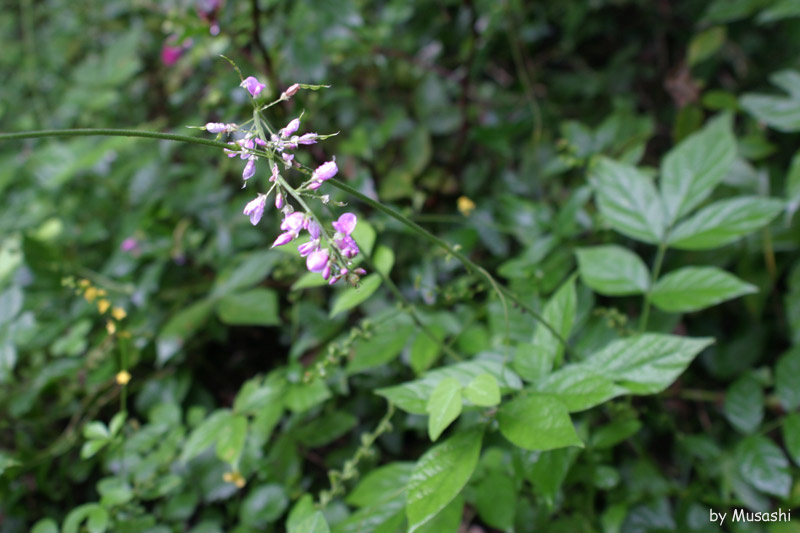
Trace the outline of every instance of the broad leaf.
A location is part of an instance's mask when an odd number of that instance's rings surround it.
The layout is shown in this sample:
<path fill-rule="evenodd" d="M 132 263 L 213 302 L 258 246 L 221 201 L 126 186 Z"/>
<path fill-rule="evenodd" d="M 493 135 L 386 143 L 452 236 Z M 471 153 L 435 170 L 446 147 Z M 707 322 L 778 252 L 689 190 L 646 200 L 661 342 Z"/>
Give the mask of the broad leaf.
<path fill-rule="evenodd" d="M 188 340 L 207 320 L 212 308 L 213 300 L 202 300 L 195 303 L 173 315 L 160 332 L 156 340 L 157 354 L 157 361 L 159 365 L 163 365 L 174 357 Z"/>
<path fill-rule="evenodd" d="M 457 496 L 469 480 L 477 464 L 480 455 L 483 432 L 479 428 L 458 433 L 427 451 L 418 461 L 408 482 L 406 512 L 409 524 L 409 533 L 419 530 L 423 525 L 431 520 Z"/>
<path fill-rule="evenodd" d="M 405 494 L 406 485 L 415 465 L 410 462 L 394 462 L 371 471 L 363 477 L 346 498 L 348 504 L 359 507 L 378 506 Z"/>
<path fill-rule="evenodd" d="M 495 378 L 488 373 L 484 373 L 477 376 L 465 387 L 463 392 L 466 399 L 474 405 L 487 407 L 496 405 L 500 403 L 501 399 L 500 389 Z"/>
<path fill-rule="evenodd" d="M 743 295 L 757 292 L 757 287 L 742 281 L 735 276 L 715 267 L 685 267 L 668 274 L 658 281 L 653 288 L 652 295 L 652 303 L 666 312 L 686 312 L 697 311 Z"/>
<path fill-rule="evenodd" d="M 595 291 L 603 295 L 618 296 L 640 294 L 648 290 L 650 283 L 650 277 L 647 267 L 638 255 L 620 246 L 614 245 L 606 245 L 587 248 L 581 248 L 576 251 L 581 278 L 584 283 Z"/>
<path fill-rule="evenodd" d="M 190 433 L 184 445 L 180 458 L 184 462 L 188 461 L 203 451 L 214 443 L 221 436 L 220 433 L 231 418 L 231 413 L 227 410 L 218 410 L 213 413 L 204 421 Z"/>
<path fill-rule="evenodd" d="M 712 338 L 690 338 L 661 334 L 643 334 L 634 337 L 613 341 L 603 349 L 588 358 L 583 364 L 587 364 L 597 372 L 616 382 L 634 394 L 656 394 L 667 388 L 686 368 L 700 351 L 714 342 Z"/>
<path fill-rule="evenodd" d="M 498 411 L 497 416 L 501 433 L 511 442 L 516 445 L 528 450 L 547 450 L 571 446 L 584 446 L 576 433 L 566 405 L 555 396 L 530 393 L 502 405 Z"/>
<path fill-rule="evenodd" d="M 603 216 L 615 230 L 634 239 L 653 244 L 661 243 L 665 228 L 663 207 L 660 199 L 650 178 L 634 167 L 603 157 L 598 157 L 590 170 L 590 179 L 596 194 L 598 207 Z"/>
<path fill-rule="evenodd" d="M 717 248 L 726 245 L 766 225 L 776 217 L 784 208 L 784 202 L 780 200 L 760 197 L 740 197 L 712 203 L 681 223 L 669 235 L 669 246 L 685 250 L 704 250 Z"/>
<path fill-rule="evenodd" d="M 457 379 L 450 377 L 439 382 L 432 392 L 430 397 L 427 403 L 426 410 L 429 414 L 428 429 L 429 436 L 432 441 L 436 441 L 443 431 L 460 415 L 462 408 L 462 387 Z"/>
<path fill-rule="evenodd" d="M 794 463 L 800 466 L 800 413 L 793 413 L 786 417 L 783 424 L 782 431 L 784 444 L 787 451 Z"/>
<path fill-rule="evenodd" d="M 481 519 L 488 525 L 503 531 L 507 531 L 513 528 L 517 499 L 517 490 L 512 477 L 498 471 L 493 471 L 477 485 L 475 504 Z"/>
<path fill-rule="evenodd" d="M 564 403 L 569 412 L 576 412 L 585 410 L 605 402 L 617 396 L 628 393 L 626 389 L 615 384 L 610 380 L 587 365 L 581 364 L 569 364 L 552 374 L 540 384 L 536 385 L 536 389 L 540 392 L 555 396 Z"/>
<path fill-rule="evenodd" d="M 789 494 L 792 481 L 789 462 L 779 447 L 766 437 L 759 435 L 754 435 L 746 438 L 738 444 L 736 451 L 736 460 L 741 476 L 760 491 L 779 497 L 786 498 Z"/>
<path fill-rule="evenodd" d="M 776 365 L 775 370 L 775 387 L 777 395 L 784 409 L 788 411 L 796 410 L 800 405 L 800 370 L 800 347 L 795 347 L 781 358 Z"/>
<path fill-rule="evenodd" d="M 662 162 L 660 185 L 667 224 L 671 225 L 678 219 L 689 212 L 707 198 L 729 169 L 736 156 L 736 144 L 732 129 L 732 115 L 724 114 L 710 121 L 703 129 L 689 136 L 665 156 Z"/>

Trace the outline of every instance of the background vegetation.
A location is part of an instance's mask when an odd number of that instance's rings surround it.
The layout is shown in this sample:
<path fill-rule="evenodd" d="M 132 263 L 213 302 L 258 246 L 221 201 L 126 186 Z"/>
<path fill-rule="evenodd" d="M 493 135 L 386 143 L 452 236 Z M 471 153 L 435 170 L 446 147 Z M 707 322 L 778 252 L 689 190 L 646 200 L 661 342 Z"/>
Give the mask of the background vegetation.
<path fill-rule="evenodd" d="M 211 138 L 184 126 L 249 119 L 249 98 L 223 54 L 266 83 L 272 100 L 294 82 L 332 85 L 324 91 L 305 91 L 268 111 L 274 125 L 300 115 L 310 131 L 342 133 L 310 149 L 303 161 L 314 166 L 336 155 L 342 182 L 419 224 L 454 248 L 444 249 L 378 207 L 328 185 L 324 191 L 359 215 L 359 243 L 374 277 L 359 288 L 317 286 L 293 250 L 270 250 L 280 218 L 272 208 L 255 228 L 241 212 L 253 189 L 240 190 L 241 162 L 207 146 L 117 136 L 0 142 L 0 532 L 10 532 L 427 531 L 649 532 L 654 531 L 800 531 L 800 508 L 793 523 L 710 524 L 709 511 L 790 509 L 800 503 L 800 194 L 800 10 L 795 0 L 387 1 L 331 0 L 174 1 L 18 0 L 0 9 L 0 132 L 74 128 L 135 128 Z M 507 288 L 505 296 L 476 268 L 465 268 L 453 251 L 482 266 Z M 569 343 L 566 351 L 531 311 L 541 313 Z"/>

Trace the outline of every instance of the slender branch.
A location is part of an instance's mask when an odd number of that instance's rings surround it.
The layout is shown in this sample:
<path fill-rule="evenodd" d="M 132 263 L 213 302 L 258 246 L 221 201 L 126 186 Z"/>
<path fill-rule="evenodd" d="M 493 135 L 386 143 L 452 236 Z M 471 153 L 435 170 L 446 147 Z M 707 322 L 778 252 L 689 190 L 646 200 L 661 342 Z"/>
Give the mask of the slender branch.
<path fill-rule="evenodd" d="M 572 352 L 565 339 L 533 308 L 508 289 L 497 282 L 490 273 L 461 253 L 444 240 L 434 235 L 392 208 L 374 200 L 352 187 L 336 179 L 329 179 L 327 183 L 349 194 L 362 202 L 400 222 L 419 236 L 440 247 L 457 259 L 470 271 L 476 272 L 496 290 L 507 312 L 506 297 L 540 322 L 565 348 L 568 353 Z M 115 136 L 138 137 L 198 144 L 229 150 L 229 145 L 219 141 L 173 134 L 138 130 L 116 129 L 71 129 L 69 130 L 43 130 L 0 134 L 0 141 L 17 140 L 33 138 L 85 136 Z M 311 173 L 308 169 L 298 168 L 300 172 Z"/>

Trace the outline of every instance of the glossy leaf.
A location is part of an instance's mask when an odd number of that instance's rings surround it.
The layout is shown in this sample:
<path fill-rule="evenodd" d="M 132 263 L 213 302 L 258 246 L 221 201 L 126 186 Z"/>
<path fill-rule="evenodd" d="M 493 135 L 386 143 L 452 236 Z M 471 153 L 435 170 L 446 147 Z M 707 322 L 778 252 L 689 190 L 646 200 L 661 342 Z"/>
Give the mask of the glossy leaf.
<path fill-rule="evenodd" d="M 464 389 L 463 393 L 465 398 L 474 405 L 487 407 L 496 405 L 500 403 L 501 399 L 500 389 L 495 378 L 491 374 L 483 373 L 475 377 Z"/>
<path fill-rule="evenodd" d="M 462 409 L 462 387 L 458 380 L 452 377 L 448 377 L 440 381 L 433 390 L 427 403 L 426 410 L 429 414 L 428 427 L 428 433 L 431 440 L 436 441 L 441 434 L 459 415 Z"/>
<path fill-rule="evenodd" d="M 640 294 L 648 290 L 650 283 L 650 275 L 647 267 L 638 255 L 620 246 L 614 245 L 606 245 L 587 248 L 579 248 L 576 252 L 582 282 L 597 292 L 604 295 L 617 296 Z"/>
<path fill-rule="evenodd" d="M 760 425 L 764 416 L 764 395 L 761 387 L 757 380 L 750 375 L 745 375 L 733 383 L 728 389 L 725 396 L 724 409 L 725 416 L 735 428 L 744 433 L 753 433 Z"/>
<path fill-rule="evenodd" d="M 555 396 L 529 393 L 502 405 L 498 411 L 497 415 L 500 431 L 510 442 L 527 450 L 548 450 L 570 446 L 583 446 L 582 442 L 578 437 L 572 422 L 566 405 Z"/>
<path fill-rule="evenodd" d="M 783 210 L 784 204 L 781 200 L 759 197 L 739 197 L 731 199 L 719 201 L 705 207 L 688 219 L 680 223 L 670 234 L 669 243 L 671 247 L 686 250 L 704 250 L 717 248 L 730 243 L 768 224 Z"/>
<path fill-rule="evenodd" d="M 661 167 L 660 190 L 665 212 L 665 219 L 668 225 L 687 214 L 708 197 L 729 169 L 736 156 L 736 145 L 732 130 L 732 115 L 723 114 L 710 121 L 699 131 L 689 136 L 667 154 L 662 161 Z"/>
<path fill-rule="evenodd" d="M 418 461 L 408 482 L 406 512 L 409 524 L 409 533 L 419 530 L 423 525 L 431 520 L 451 502 L 455 499 L 469 480 L 477 464 L 481 449 L 483 432 L 479 428 L 458 433 L 441 443 L 429 449 Z"/>
<path fill-rule="evenodd" d="M 757 489 L 768 494 L 784 498 L 788 496 L 791 487 L 792 479 L 788 460 L 779 447 L 766 437 L 759 435 L 754 435 L 746 438 L 738 444 L 736 451 L 736 459 L 741 476 Z"/>
<path fill-rule="evenodd" d="M 776 365 L 775 370 L 775 389 L 782 406 L 788 411 L 795 410 L 800 406 L 800 371 L 800 348 L 796 347 L 783 356 L 781 358 Z"/>
<path fill-rule="evenodd" d="M 265 326 L 281 324 L 278 312 L 278 300 L 277 293 L 269 289 L 261 288 L 255 288 L 247 291 L 227 295 L 221 298 L 217 305 L 216 311 L 221 321 L 231 325 L 257 325 Z"/>
<path fill-rule="evenodd" d="M 666 312 L 686 312 L 697 311 L 743 295 L 757 292 L 757 288 L 716 267 L 685 267 L 665 275 L 654 285 L 652 292 L 652 303 Z"/>
<path fill-rule="evenodd" d="M 664 213 L 662 203 L 650 178 L 634 167 L 603 157 L 594 161 L 589 174 L 596 196 L 598 207 L 605 220 L 617 231 L 634 239 L 653 244 L 660 243 L 664 235 L 665 225 Z"/>

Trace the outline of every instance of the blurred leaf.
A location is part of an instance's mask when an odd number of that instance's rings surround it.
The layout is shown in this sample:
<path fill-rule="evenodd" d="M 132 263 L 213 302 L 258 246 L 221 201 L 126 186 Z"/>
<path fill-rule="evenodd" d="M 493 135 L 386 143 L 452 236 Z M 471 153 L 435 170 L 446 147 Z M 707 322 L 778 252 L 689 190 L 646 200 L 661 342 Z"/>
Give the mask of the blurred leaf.
<path fill-rule="evenodd" d="M 388 363 L 396 358 L 407 344 L 414 330 L 413 326 L 407 316 L 401 315 L 378 326 L 368 338 L 360 339 L 354 344 L 353 354 L 347 366 L 347 372 L 353 374 Z"/>
<path fill-rule="evenodd" d="M 494 471 L 477 485 L 475 504 L 481 520 L 491 527 L 506 531 L 513 527 L 517 501 L 517 491 L 512 478 L 504 473 Z"/>
<path fill-rule="evenodd" d="M 288 533 L 330 533 L 330 529 L 324 515 L 319 511 L 313 511 L 312 513 L 301 520 L 298 521 L 295 527 L 289 528 Z"/>
<path fill-rule="evenodd" d="M 800 466 L 800 413 L 792 413 L 786 417 L 783 423 L 782 428 L 783 441 L 789 455 L 796 464 Z"/>
<path fill-rule="evenodd" d="M 778 96 L 750 93 L 743 95 L 740 99 L 741 106 L 758 120 L 777 130 L 788 133 L 800 130 L 800 95 L 792 91 L 789 96 Z M 793 71 L 780 71 L 769 77 L 775 85 L 785 88 L 784 80 L 799 75 Z"/>
<path fill-rule="evenodd" d="M 409 361 L 412 368 L 418 374 L 422 373 L 435 363 L 441 352 L 441 345 L 446 335 L 444 328 L 436 323 L 428 327 L 430 333 L 420 329 L 411 345 L 409 356 Z"/>
<path fill-rule="evenodd" d="M 464 396 L 468 401 L 477 406 L 489 407 L 500 404 L 501 399 L 500 389 L 495 378 L 486 372 L 475 377 L 464 389 Z"/>
<path fill-rule="evenodd" d="M 217 304 L 216 310 L 221 321 L 231 325 L 260 325 L 264 326 L 277 325 L 281 323 L 278 311 L 278 297 L 275 291 L 263 288 L 255 288 L 247 291 L 227 295 L 221 298 Z"/>
<path fill-rule="evenodd" d="M 408 482 L 407 493 L 406 513 L 409 523 L 409 533 L 416 531 L 423 525 L 431 520 L 457 496 L 470 479 L 479 459 L 483 434 L 481 430 L 475 429 L 458 433 L 443 442 L 432 447 L 419 459 Z"/>
<path fill-rule="evenodd" d="M 361 280 L 360 287 L 356 288 L 347 288 L 337 296 L 333 303 L 329 316 L 333 317 L 340 313 L 351 309 L 359 305 L 369 299 L 381 285 L 382 279 L 378 273 L 371 273 Z M 376 251 L 373 260 L 376 268 L 387 277 L 394 262 L 394 254 L 392 250 L 385 246 L 379 246 Z"/>
<path fill-rule="evenodd" d="M 383 505 L 404 495 L 406 485 L 415 465 L 410 462 L 393 462 L 371 471 L 361 479 L 347 497 L 347 503 L 359 507 L 374 507 Z"/>
<path fill-rule="evenodd" d="M 760 12 L 756 19 L 760 23 L 764 24 L 765 23 L 773 22 L 792 17 L 800 17 L 800 5 L 793 0 L 778 0 L 774 4 Z"/>
<path fill-rule="evenodd" d="M 187 462 L 212 445 L 220 437 L 220 433 L 232 416 L 229 410 L 222 410 L 218 410 L 213 413 L 190 433 L 183 447 L 180 457 L 181 462 Z"/>
<path fill-rule="evenodd" d="M 436 441 L 443 431 L 460 415 L 462 408 L 462 387 L 458 380 L 452 377 L 448 377 L 440 381 L 432 391 L 426 406 L 426 410 L 429 414 L 428 427 L 428 433 L 431 440 Z"/>
<path fill-rule="evenodd" d="M 279 253 L 273 250 L 266 250 L 253 253 L 246 256 L 237 266 L 226 268 L 216 278 L 210 297 L 215 298 L 225 297 L 241 289 L 251 287 L 259 283 L 267 277 L 280 257 Z"/>
<path fill-rule="evenodd" d="M 289 499 L 281 485 L 275 484 L 268 484 L 259 486 L 251 490 L 247 496 L 242 502 L 239 512 L 239 517 L 243 526 L 261 528 L 263 524 L 275 522 L 284 512 L 289 504 Z M 299 529 L 296 531 L 303 531 L 314 532 L 314 529 Z"/>
<path fill-rule="evenodd" d="M 605 220 L 617 231 L 629 237 L 652 244 L 657 244 L 663 239 L 665 224 L 661 201 L 651 180 L 636 168 L 604 157 L 597 157 L 590 166 L 589 177 L 595 191 L 598 207 Z"/>
<path fill-rule="evenodd" d="M 661 164 L 661 173 L 660 190 L 663 201 L 665 223 L 669 226 L 678 219 L 687 214 L 708 197 L 730 168 L 736 156 L 736 145 L 732 130 L 732 116 L 728 114 L 721 114 L 709 122 L 699 131 L 686 138 L 665 156 Z"/>
<path fill-rule="evenodd" d="M 199 328 L 204 324 L 211 312 L 213 302 L 208 300 L 200 300 L 173 315 L 159 333 L 156 343 L 158 364 L 163 366 L 172 359 Z"/>
<path fill-rule="evenodd" d="M 499 409 L 497 415 L 500 431 L 510 442 L 527 450 L 541 451 L 571 446 L 583 447 L 583 443 L 577 436 L 566 405 L 554 396 L 531 393 L 526 396 L 521 396 L 509 402 L 503 404 Z"/>
<path fill-rule="evenodd" d="M 237 463 L 243 451 L 247 434 L 248 425 L 246 416 L 241 415 L 232 415 L 227 417 L 222 425 L 218 428 L 219 433 L 216 448 L 216 453 L 220 460 L 233 464 Z"/>
<path fill-rule="evenodd" d="M 642 427 L 642 423 L 637 419 L 627 419 L 623 420 L 614 421 L 599 428 L 593 433 L 591 441 L 591 447 L 600 449 L 612 447 L 629 438 L 638 432 Z"/>
<path fill-rule="evenodd" d="M 357 418 L 351 414 L 344 411 L 335 411 L 326 414 L 301 426 L 295 433 L 297 440 L 309 448 L 315 448 L 327 445 L 349 432 L 355 427 L 358 422 Z"/>
<path fill-rule="evenodd" d="M 627 393 L 626 389 L 616 385 L 606 377 L 594 371 L 586 365 L 576 364 L 569 364 L 550 375 L 544 380 L 534 385 L 537 391 L 557 397 L 567 408 L 569 412 L 577 412 L 585 410 L 605 402 L 613 398 Z"/>
<path fill-rule="evenodd" d="M 742 433 L 749 434 L 755 432 L 762 422 L 764 415 L 764 395 L 760 385 L 755 378 L 748 374 L 735 381 L 728 389 L 725 396 L 724 411 L 726 417 L 733 426 Z"/>
<path fill-rule="evenodd" d="M 754 293 L 758 291 L 757 287 L 742 281 L 733 275 L 714 267 L 684 267 L 666 275 L 655 284 L 652 291 L 652 303 L 666 312 L 686 312 L 697 311 L 746 294 Z"/>
<path fill-rule="evenodd" d="M 687 55 L 687 59 L 689 66 L 693 66 L 711 57 L 724 43 L 726 36 L 726 30 L 724 26 L 716 26 L 708 29 L 694 36 L 689 44 Z"/>
<path fill-rule="evenodd" d="M 800 405 L 800 387 L 797 386 L 800 381 L 800 348 L 796 347 L 784 355 L 777 363 L 775 369 L 775 385 L 776 393 L 784 409 L 788 411 L 796 410 Z"/>
<path fill-rule="evenodd" d="M 669 238 L 669 246 L 685 250 L 698 250 L 713 249 L 730 243 L 766 225 L 784 209 L 784 202 L 777 199 L 754 197 L 739 197 L 732 199 L 719 201 L 705 207 L 691 217 L 677 225 Z"/>
<path fill-rule="evenodd" d="M 753 435 L 746 438 L 739 443 L 736 449 L 736 461 L 742 477 L 757 489 L 768 494 L 783 498 L 787 497 L 791 488 L 792 478 L 789 467 L 789 463 L 782 451 L 769 439 L 760 435 Z"/>

